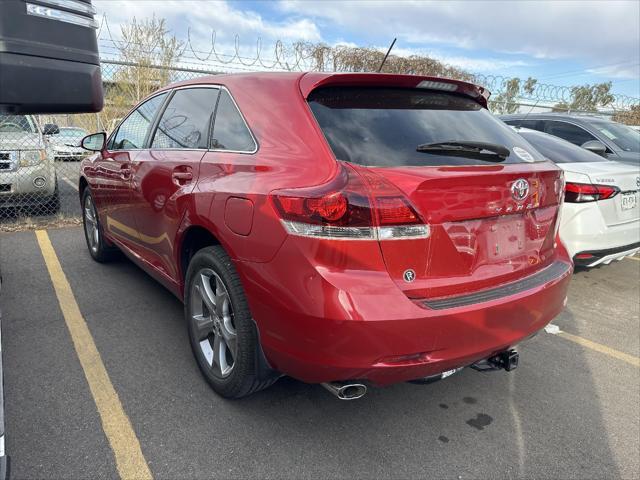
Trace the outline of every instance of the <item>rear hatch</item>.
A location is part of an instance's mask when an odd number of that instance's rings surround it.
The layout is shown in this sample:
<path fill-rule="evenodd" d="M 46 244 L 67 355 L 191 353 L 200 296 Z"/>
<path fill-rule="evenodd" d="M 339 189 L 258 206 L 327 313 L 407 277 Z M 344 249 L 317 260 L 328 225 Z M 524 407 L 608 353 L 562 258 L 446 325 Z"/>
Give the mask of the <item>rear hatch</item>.
<path fill-rule="evenodd" d="M 433 89 L 365 87 L 325 87 L 314 91 L 308 96 L 309 105 L 337 159 L 347 162 L 365 178 L 377 178 L 392 185 L 406 197 L 422 221 L 429 226 L 429 235 L 424 238 L 378 240 L 387 269 L 398 286 L 411 298 L 437 298 L 488 289 L 531 275 L 550 265 L 554 259 L 556 225 L 562 189 L 562 173 L 554 164 L 546 161 L 522 138 L 493 116 L 473 98 L 448 91 Z M 469 148 L 478 143 L 482 148 Z"/>

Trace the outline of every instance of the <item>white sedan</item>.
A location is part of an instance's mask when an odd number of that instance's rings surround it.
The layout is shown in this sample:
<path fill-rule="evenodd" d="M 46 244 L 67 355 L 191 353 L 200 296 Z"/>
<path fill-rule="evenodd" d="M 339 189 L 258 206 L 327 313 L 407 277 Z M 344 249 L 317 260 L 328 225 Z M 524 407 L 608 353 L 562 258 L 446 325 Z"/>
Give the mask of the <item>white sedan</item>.
<path fill-rule="evenodd" d="M 559 138 L 538 131 L 522 128 L 516 130 L 535 148 L 564 171 L 565 177 L 565 198 L 561 213 L 560 236 L 577 266 L 591 267 L 623 258 L 640 252 L 640 209 L 639 202 L 640 180 L 640 169 L 635 166 L 608 160 Z"/>

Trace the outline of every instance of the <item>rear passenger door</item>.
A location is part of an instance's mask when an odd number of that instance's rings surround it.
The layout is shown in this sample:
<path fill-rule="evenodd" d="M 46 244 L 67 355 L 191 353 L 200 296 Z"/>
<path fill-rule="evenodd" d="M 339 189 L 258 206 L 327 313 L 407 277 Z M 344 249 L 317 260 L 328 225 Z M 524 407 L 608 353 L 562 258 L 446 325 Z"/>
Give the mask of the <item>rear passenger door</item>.
<path fill-rule="evenodd" d="M 209 218 L 232 245 L 230 255 L 263 262 L 264 245 L 271 241 L 268 235 L 257 236 L 255 230 L 265 232 L 254 228 L 254 211 L 267 207 L 264 203 L 266 198 L 255 194 L 262 189 L 258 185 L 261 177 L 255 154 L 258 148 L 257 142 L 254 137 L 238 106 L 227 89 L 221 88 L 211 136 L 210 149 L 205 155 L 202 161 L 197 189 L 204 196 L 211 195 Z M 261 222 L 265 216 L 256 216 L 255 222 Z"/>
<path fill-rule="evenodd" d="M 175 282 L 180 277 L 174 262 L 174 240 L 189 202 L 199 174 L 200 162 L 208 147 L 210 127 L 218 97 L 219 89 L 215 87 L 193 87 L 176 89 L 166 105 L 149 140 L 149 147 L 141 151 L 132 164 L 132 197 L 139 233 L 140 243 L 144 249 L 144 259 L 165 277 Z"/>

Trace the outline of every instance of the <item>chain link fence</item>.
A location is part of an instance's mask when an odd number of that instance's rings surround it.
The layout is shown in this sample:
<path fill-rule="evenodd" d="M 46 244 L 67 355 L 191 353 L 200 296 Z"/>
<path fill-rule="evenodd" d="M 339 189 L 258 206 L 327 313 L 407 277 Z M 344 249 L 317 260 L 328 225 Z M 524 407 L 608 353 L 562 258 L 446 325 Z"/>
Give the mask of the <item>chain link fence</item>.
<path fill-rule="evenodd" d="M 122 62 L 103 62 L 102 67 L 105 102 L 103 111 L 93 114 L 23 115 L 0 115 L 0 231 L 34 228 L 55 224 L 71 224 L 80 223 L 81 217 L 78 188 L 80 161 L 91 153 L 80 147 L 80 140 L 88 134 L 100 131 L 111 132 L 117 125 L 120 119 L 147 94 L 168 83 L 217 73 L 198 69 L 167 69 L 129 64 Z"/>
<path fill-rule="evenodd" d="M 0 115 L 0 231 L 40 227 L 50 224 L 79 223 L 81 219 L 78 192 L 78 185 L 80 161 L 90 153 L 79 147 L 80 140 L 87 134 L 99 131 L 110 133 L 129 110 L 148 94 L 167 83 L 220 73 L 206 69 L 190 68 L 165 68 L 152 65 L 142 65 L 112 60 L 102 62 L 102 72 L 105 96 L 105 105 L 102 111 L 94 114 L 32 115 Z M 473 80 L 491 90 L 495 100 L 492 105 L 498 112 L 511 111 L 551 111 L 558 103 L 569 103 L 572 93 L 570 88 L 539 84 L 530 89 L 509 90 L 513 85 L 512 79 L 502 77 L 475 75 Z M 607 111 L 587 112 L 607 116 L 639 104 L 639 99 L 614 95 Z"/>

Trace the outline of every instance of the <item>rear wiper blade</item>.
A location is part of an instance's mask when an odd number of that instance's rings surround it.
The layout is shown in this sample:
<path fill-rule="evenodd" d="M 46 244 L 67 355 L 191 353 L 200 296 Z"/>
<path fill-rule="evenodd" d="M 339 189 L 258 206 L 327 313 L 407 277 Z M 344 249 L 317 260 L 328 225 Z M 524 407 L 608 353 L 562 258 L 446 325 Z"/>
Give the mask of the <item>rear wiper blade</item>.
<path fill-rule="evenodd" d="M 475 157 L 483 160 L 499 162 L 503 161 L 508 157 L 510 153 L 509 149 L 502 145 L 493 143 L 473 141 L 448 141 L 444 142 L 428 143 L 419 145 L 416 149 L 418 152 L 431 153 L 437 153 L 471 155 Z"/>

